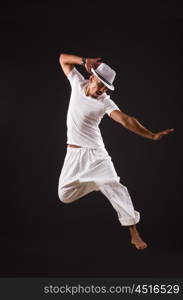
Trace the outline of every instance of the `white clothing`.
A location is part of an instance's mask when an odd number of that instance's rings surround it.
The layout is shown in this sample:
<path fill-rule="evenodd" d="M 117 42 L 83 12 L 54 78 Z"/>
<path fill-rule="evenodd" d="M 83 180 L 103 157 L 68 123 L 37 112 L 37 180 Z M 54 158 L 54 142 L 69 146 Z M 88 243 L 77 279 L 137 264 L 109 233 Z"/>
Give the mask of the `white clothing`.
<path fill-rule="evenodd" d="M 135 211 L 129 194 L 127 188 L 120 183 L 120 179 L 116 172 L 110 156 L 105 148 L 99 127 L 100 122 L 105 113 L 109 115 L 114 110 L 119 108 L 110 98 L 106 93 L 103 94 L 96 99 L 85 95 L 84 91 L 84 87 L 87 82 L 79 72 L 74 68 L 68 75 L 72 90 L 67 117 L 67 144 L 72 144 L 80 146 L 82 148 L 74 148 L 68 147 L 59 180 L 58 193 L 60 200 L 65 203 L 69 203 L 76 200 L 93 191 L 100 191 L 107 197 L 117 213 L 121 225 L 126 226 L 133 225 L 139 222 L 140 216 L 139 212 Z"/>
<path fill-rule="evenodd" d="M 95 149 L 87 148 L 75 148 L 67 147 L 67 151 L 62 169 L 59 180 L 58 193 L 60 200 L 65 203 L 70 203 L 93 191 L 101 191 L 108 199 L 118 214 L 118 218 L 122 226 L 126 226 L 133 225 L 139 222 L 140 216 L 139 212 L 135 211 L 129 194 L 127 188 L 120 183 L 120 179 L 116 172 L 110 157 L 105 148 L 99 147 Z"/>
<path fill-rule="evenodd" d="M 106 112 L 108 115 L 115 109 L 119 110 L 118 106 L 110 99 L 110 96 L 105 93 L 101 95 L 96 99 L 85 95 L 84 88 L 87 82 L 76 68 L 73 68 L 69 73 L 67 77 L 70 82 L 72 90 L 71 95 L 67 116 L 67 144 L 73 144 L 89 148 L 104 147 L 103 141 L 99 127 L 101 120 Z"/>

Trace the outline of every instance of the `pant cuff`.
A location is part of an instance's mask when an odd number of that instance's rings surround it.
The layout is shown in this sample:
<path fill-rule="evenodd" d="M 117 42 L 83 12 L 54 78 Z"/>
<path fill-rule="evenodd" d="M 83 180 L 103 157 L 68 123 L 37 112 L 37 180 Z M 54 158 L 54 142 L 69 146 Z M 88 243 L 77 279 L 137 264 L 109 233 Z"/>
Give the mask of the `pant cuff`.
<path fill-rule="evenodd" d="M 140 213 L 136 211 L 134 211 L 135 215 L 135 217 L 125 218 L 119 218 L 119 222 L 120 222 L 122 226 L 129 226 L 137 224 L 140 220 Z"/>

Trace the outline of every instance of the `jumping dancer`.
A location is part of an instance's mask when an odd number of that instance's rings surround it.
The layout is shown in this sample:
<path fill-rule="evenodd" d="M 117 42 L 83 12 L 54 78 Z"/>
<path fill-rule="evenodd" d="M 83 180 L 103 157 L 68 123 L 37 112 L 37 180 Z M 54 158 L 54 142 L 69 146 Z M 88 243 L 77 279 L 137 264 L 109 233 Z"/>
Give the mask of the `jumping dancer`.
<path fill-rule="evenodd" d="M 153 133 L 141 125 L 137 119 L 122 112 L 106 92 L 108 90 L 114 90 L 113 82 L 115 78 L 116 72 L 105 63 L 100 62 L 101 58 L 83 58 L 78 56 L 66 54 L 61 54 L 59 60 L 63 71 L 69 80 L 71 87 L 71 94 L 67 117 L 67 149 L 65 158 L 59 179 L 58 194 L 61 201 L 65 203 L 70 203 L 93 191 L 101 191 L 108 199 L 117 213 L 119 221 L 122 226 L 128 226 L 131 237 L 131 243 L 138 249 L 143 249 L 147 247 L 147 243 L 143 241 L 137 229 L 136 225 L 140 219 L 140 215 L 138 211 L 134 210 L 133 204 L 127 188 L 120 182 L 120 178 L 116 172 L 112 161 L 105 147 L 99 127 L 100 122 L 105 114 L 126 128 L 143 137 L 156 141 L 173 131 L 175 129 L 168 129 L 157 133 Z M 76 65 L 82 65 L 91 75 L 87 81 L 76 68 Z"/>

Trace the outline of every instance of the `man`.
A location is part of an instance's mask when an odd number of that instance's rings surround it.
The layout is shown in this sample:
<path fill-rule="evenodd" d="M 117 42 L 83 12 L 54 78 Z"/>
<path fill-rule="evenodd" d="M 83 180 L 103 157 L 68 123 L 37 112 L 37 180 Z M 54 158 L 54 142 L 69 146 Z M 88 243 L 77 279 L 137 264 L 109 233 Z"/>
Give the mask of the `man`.
<path fill-rule="evenodd" d="M 106 92 L 108 89 L 114 90 L 113 82 L 116 74 L 116 72 L 106 64 L 100 62 L 101 58 L 83 58 L 78 56 L 66 54 L 61 54 L 59 60 L 61 66 L 71 85 L 72 91 L 67 116 L 67 152 L 59 179 L 58 194 L 61 201 L 65 203 L 70 203 L 93 191 L 101 191 L 108 199 L 116 211 L 120 222 L 122 226 L 128 226 L 131 237 L 131 243 L 138 249 L 144 249 L 148 246 L 142 239 L 135 225 L 139 222 L 140 216 L 139 212 L 135 211 L 130 196 L 126 187 L 120 183 L 120 179 L 116 172 L 110 156 L 105 148 L 99 127 L 100 121 L 106 113 L 115 121 L 119 123 L 126 128 L 143 137 L 157 141 L 174 130 L 168 129 L 157 133 L 153 133 L 144 127 L 134 118 L 122 112 Z M 74 65 L 83 65 L 87 71 L 91 74 L 89 80 L 85 80 Z"/>

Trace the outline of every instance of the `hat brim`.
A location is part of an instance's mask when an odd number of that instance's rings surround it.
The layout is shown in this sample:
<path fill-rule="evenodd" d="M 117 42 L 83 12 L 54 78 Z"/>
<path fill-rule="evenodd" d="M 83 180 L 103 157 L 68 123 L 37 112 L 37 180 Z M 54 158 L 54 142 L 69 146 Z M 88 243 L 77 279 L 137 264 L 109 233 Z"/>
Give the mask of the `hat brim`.
<path fill-rule="evenodd" d="M 115 86 L 111 84 L 106 81 L 105 78 L 104 78 L 99 74 L 95 71 L 97 70 L 94 70 L 92 67 L 91 69 L 92 73 L 105 85 L 108 89 L 112 90 L 116 89 L 113 87 Z"/>

